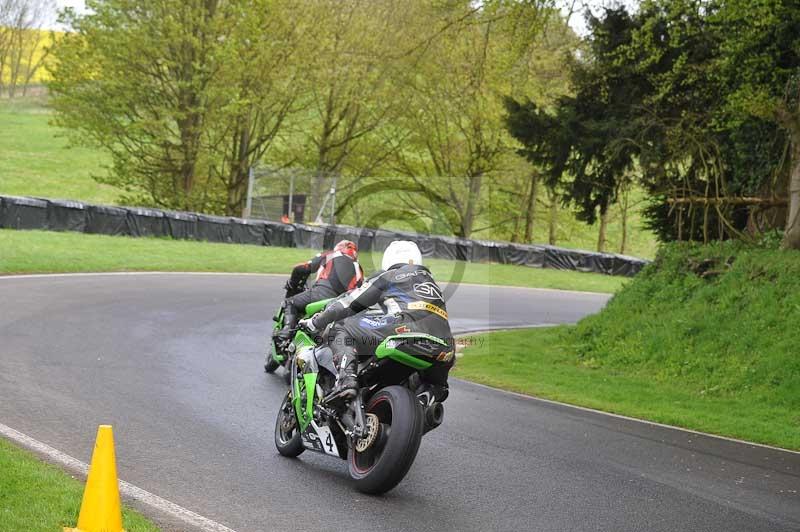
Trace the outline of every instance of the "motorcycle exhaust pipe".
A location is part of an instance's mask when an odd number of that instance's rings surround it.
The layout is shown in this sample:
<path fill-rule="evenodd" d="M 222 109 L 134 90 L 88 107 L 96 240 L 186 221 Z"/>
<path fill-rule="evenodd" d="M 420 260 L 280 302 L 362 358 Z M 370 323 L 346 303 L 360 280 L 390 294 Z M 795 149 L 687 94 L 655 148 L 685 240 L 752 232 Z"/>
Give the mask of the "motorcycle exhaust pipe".
<path fill-rule="evenodd" d="M 444 408 L 442 403 L 438 402 L 435 402 L 425 410 L 425 428 L 424 432 L 427 432 L 439 426 L 443 422 L 444 416 Z"/>

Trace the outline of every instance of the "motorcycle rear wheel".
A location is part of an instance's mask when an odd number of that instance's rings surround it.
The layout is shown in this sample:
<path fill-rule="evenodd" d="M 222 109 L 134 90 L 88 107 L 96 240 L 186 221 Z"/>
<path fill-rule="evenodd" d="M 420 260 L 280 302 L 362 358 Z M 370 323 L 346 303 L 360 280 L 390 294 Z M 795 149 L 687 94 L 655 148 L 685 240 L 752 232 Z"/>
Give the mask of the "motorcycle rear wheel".
<path fill-rule="evenodd" d="M 377 494 L 384 493 L 394 488 L 404 477 L 410 468 L 418 451 L 423 431 L 423 418 L 420 406 L 416 398 L 410 390 L 401 386 L 390 386 L 377 392 L 367 404 L 366 411 L 377 416 L 380 424 L 379 433 L 374 443 L 363 452 L 358 452 L 353 445 L 348 452 L 349 473 L 355 482 L 356 489 L 366 494 Z"/>
<path fill-rule="evenodd" d="M 299 429 L 289 394 L 287 394 L 284 398 L 277 415 L 275 426 L 275 444 L 278 451 L 281 455 L 292 458 L 300 455 L 305 449 L 303 445 Z M 293 425 L 293 428 L 286 428 Z"/>

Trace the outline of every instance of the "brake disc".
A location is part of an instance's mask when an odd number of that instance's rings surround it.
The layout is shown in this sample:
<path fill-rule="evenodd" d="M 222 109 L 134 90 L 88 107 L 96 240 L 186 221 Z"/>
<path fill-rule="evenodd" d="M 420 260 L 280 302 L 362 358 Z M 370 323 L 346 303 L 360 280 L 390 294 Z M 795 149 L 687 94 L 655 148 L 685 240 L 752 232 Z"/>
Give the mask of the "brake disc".
<path fill-rule="evenodd" d="M 366 416 L 366 434 L 356 442 L 355 448 L 357 452 L 365 452 L 377 439 L 380 425 L 378 416 L 372 413 L 368 413 Z"/>
<path fill-rule="evenodd" d="M 287 433 L 294 429 L 296 425 L 296 419 L 291 410 L 287 409 L 282 411 L 281 428 L 284 433 Z"/>

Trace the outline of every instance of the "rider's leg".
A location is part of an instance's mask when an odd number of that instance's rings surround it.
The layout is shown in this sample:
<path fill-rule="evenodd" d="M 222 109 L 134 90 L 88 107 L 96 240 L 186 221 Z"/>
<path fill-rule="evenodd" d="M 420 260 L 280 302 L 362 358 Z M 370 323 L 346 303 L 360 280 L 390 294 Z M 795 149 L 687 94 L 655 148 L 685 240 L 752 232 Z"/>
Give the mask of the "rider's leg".
<path fill-rule="evenodd" d="M 330 345 L 332 350 L 334 363 L 338 370 L 338 374 L 335 386 L 331 393 L 331 396 L 336 396 L 346 399 L 351 399 L 356 396 L 358 385 L 357 380 L 358 354 L 352 337 L 343 324 L 336 324 L 333 329 Z"/>
<path fill-rule="evenodd" d="M 291 338 L 293 330 L 296 329 L 299 320 L 304 314 L 306 306 L 310 303 L 331 297 L 328 292 L 315 287 L 314 287 L 285 301 L 284 314 L 284 326 L 277 334 L 278 337 L 287 339 Z"/>
<path fill-rule="evenodd" d="M 376 348 L 387 336 L 394 334 L 399 322 L 394 316 L 374 316 L 357 315 L 336 324 L 332 332 L 332 340 L 330 344 L 333 353 L 334 361 L 339 371 L 336 386 L 330 395 L 351 398 L 355 396 L 358 387 L 357 378 L 358 360 L 366 358 L 374 354 Z"/>

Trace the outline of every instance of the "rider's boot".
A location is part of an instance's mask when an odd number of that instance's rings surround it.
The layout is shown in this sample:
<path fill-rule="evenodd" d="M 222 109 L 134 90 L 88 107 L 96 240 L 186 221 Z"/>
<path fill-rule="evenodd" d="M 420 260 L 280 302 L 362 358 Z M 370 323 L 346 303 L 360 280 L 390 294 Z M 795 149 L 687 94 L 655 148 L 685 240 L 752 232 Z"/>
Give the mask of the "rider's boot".
<path fill-rule="evenodd" d="M 286 303 L 284 311 L 284 324 L 283 328 L 275 333 L 275 336 L 279 339 L 284 341 L 291 340 L 294 330 L 297 326 L 299 315 L 294 305 Z"/>
<path fill-rule="evenodd" d="M 341 360 L 336 383 L 333 389 L 326 399 L 343 399 L 347 401 L 352 400 L 357 394 L 358 387 L 357 374 L 357 358 L 355 350 L 348 350 L 348 352 L 341 355 Z"/>

